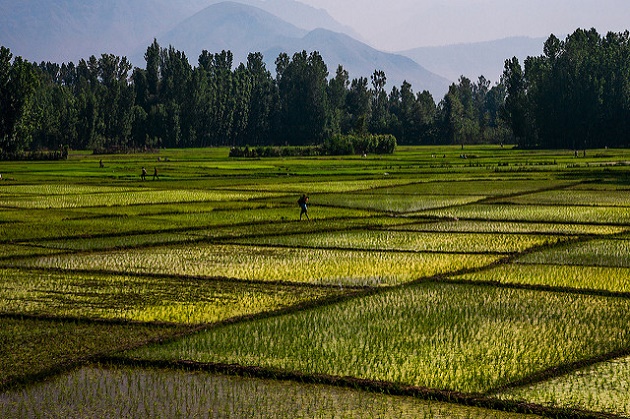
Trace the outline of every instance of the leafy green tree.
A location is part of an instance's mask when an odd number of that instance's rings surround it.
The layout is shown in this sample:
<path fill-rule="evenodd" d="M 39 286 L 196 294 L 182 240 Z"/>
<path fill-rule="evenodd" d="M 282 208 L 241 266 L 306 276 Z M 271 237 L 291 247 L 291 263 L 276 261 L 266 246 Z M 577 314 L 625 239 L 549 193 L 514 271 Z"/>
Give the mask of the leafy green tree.
<path fill-rule="evenodd" d="M 287 62 L 286 55 L 281 54 L 276 61 L 277 69 L 277 79 L 281 108 L 282 137 L 288 144 L 303 145 L 311 143 L 319 143 L 329 136 L 330 132 L 327 90 L 327 79 L 328 73 L 326 65 L 318 52 L 307 53 L 303 51 L 293 55 L 293 59 Z"/>
<path fill-rule="evenodd" d="M 371 117 L 369 127 L 371 132 L 381 134 L 387 133 L 389 116 L 388 109 L 388 96 L 385 90 L 387 79 L 385 72 L 376 69 L 371 76 L 372 89 L 371 90 L 372 97 L 371 102 Z"/>
<path fill-rule="evenodd" d="M 10 154 L 19 152 L 29 145 L 31 132 L 29 124 L 30 101 L 37 85 L 37 77 L 33 65 L 19 57 L 14 57 L 8 48 L 0 47 L 0 154 Z"/>
<path fill-rule="evenodd" d="M 535 144 L 532 141 L 528 111 L 525 77 L 521 66 L 517 57 L 505 61 L 503 77 L 507 94 L 503 111 L 503 117 L 508 123 L 518 143 L 523 146 L 531 146 Z"/>
<path fill-rule="evenodd" d="M 439 105 L 439 125 L 442 139 L 448 144 L 464 144 L 465 134 L 465 128 L 464 119 L 465 115 L 464 107 L 460 99 L 459 90 L 457 85 L 453 83 L 449 88 L 449 90 Z"/>
<path fill-rule="evenodd" d="M 72 148 L 77 149 L 84 148 L 84 144 L 79 141 L 77 130 L 78 117 L 77 102 L 71 88 L 62 81 L 62 70 L 60 66 L 49 63 L 42 63 L 39 67 L 39 86 L 33 97 L 33 105 L 31 111 L 33 127 L 31 148 L 38 149 L 57 149 L 62 145 L 67 145 Z"/>
<path fill-rule="evenodd" d="M 343 68 L 343 66 L 339 65 L 336 72 L 335 77 L 330 80 L 328 84 L 328 96 L 330 104 L 331 121 L 330 123 L 332 134 L 338 134 L 343 132 L 343 129 L 348 127 L 346 107 L 346 100 L 348 93 L 348 88 L 350 84 L 349 75 L 348 71 Z M 348 130 L 343 133 L 348 133 Z"/>
<path fill-rule="evenodd" d="M 346 96 L 346 119 L 345 123 L 342 127 L 342 132 L 354 133 L 361 135 L 367 134 L 371 111 L 371 94 L 368 87 L 368 80 L 364 77 L 352 79 L 349 90 Z"/>
<path fill-rule="evenodd" d="M 278 113 L 278 103 L 279 101 L 277 87 L 270 72 L 266 68 L 262 53 L 253 53 L 248 55 L 247 68 L 251 83 L 251 91 L 249 105 L 249 115 L 243 138 L 240 142 L 243 145 L 249 143 L 253 145 L 273 144 L 273 130 Z"/>

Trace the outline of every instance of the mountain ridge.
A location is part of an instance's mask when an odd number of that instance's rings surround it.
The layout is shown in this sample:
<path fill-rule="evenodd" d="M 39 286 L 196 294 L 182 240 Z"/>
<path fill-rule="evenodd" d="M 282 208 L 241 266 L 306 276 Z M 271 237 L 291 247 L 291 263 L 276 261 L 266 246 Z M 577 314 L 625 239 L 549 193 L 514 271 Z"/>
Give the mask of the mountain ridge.
<path fill-rule="evenodd" d="M 211 52 L 230 50 L 234 56 L 234 64 L 245 62 L 250 52 L 261 52 L 269 69 L 273 71 L 275 67 L 275 60 L 282 51 L 290 56 L 305 49 L 307 52 L 318 51 L 328 66 L 329 74 L 333 76 L 338 65 L 342 65 L 348 72 L 351 78 L 368 77 L 376 70 L 384 70 L 388 79 L 387 87 L 400 86 L 404 80 L 410 82 L 415 90 L 430 90 L 435 97 L 440 98 L 448 89 L 448 80 L 430 72 L 409 58 L 401 55 L 381 52 L 347 35 L 320 28 L 309 31 L 303 30 L 261 9 L 238 2 L 228 1 L 213 4 L 189 18 L 157 40 L 159 44 L 171 45 L 176 49 L 184 51 L 193 65 L 196 64 L 196 58 L 204 50 Z M 144 51 L 136 51 L 133 62 L 143 57 Z"/>
<path fill-rule="evenodd" d="M 13 53 L 33 62 L 50 61 L 59 63 L 79 60 L 107 53 L 128 57 L 135 66 L 143 67 L 145 50 L 155 38 L 164 47 L 170 45 L 185 52 L 194 66 L 199 54 L 205 49 L 212 53 L 227 49 L 233 52 L 236 64 L 245 62 L 248 52 L 262 52 L 269 68 L 273 73 L 275 57 L 282 51 L 290 55 L 303 50 L 320 52 L 333 76 L 338 64 L 343 65 L 352 78 L 369 77 L 376 70 L 384 70 L 388 78 L 387 89 L 401 85 L 404 80 L 411 82 L 414 91 L 430 90 L 436 100 L 440 100 L 451 82 L 455 82 L 462 73 L 472 79 L 482 74 L 493 81 L 501 73 L 504 60 L 518 54 L 507 46 L 490 58 L 481 45 L 463 44 L 456 46 L 419 48 L 396 53 L 379 51 L 353 36 L 352 30 L 335 21 L 327 12 L 292 0 L 135 0 L 131 2 L 123 0 L 22 0 L 16 4 L 14 0 L 0 0 L 0 45 L 10 48 Z M 228 8 L 248 11 L 249 17 L 241 21 L 228 18 Z M 495 45 L 487 44 L 485 49 L 499 50 Z M 295 16 L 292 22 L 281 17 Z M 542 46 L 542 40 L 537 47 L 539 55 Z"/>
<path fill-rule="evenodd" d="M 482 75 L 487 79 L 493 82 L 498 82 L 503 70 L 504 61 L 515 56 L 522 62 L 529 56 L 537 56 L 542 54 L 545 38 L 535 38 L 520 36 L 515 36 L 489 41 L 469 43 L 461 43 L 436 47 L 421 47 L 398 52 L 399 54 L 407 56 L 417 62 L 422 62 L 425 68 L 455 82 L 463 75 L 473 80 Z"/>

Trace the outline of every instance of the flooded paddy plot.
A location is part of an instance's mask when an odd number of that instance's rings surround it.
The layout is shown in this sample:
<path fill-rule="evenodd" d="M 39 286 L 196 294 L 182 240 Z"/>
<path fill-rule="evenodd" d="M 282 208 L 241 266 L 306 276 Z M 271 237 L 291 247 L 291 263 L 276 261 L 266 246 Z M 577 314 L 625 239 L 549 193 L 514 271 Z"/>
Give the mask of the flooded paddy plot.
<path fill-rule="evenodd" d="M 383 292 L 378 294 L 288 315 L 218 328 L 168 344 L 140 349 L 128 354 L 133 359 L 164 360 L 185 359 L 202 362 L 260 366 L 264 368 L 339 376 L 348 376 L 478 394 L 555 366 L 601 355 L 630 345 L 630 333 L 626 326 L 630 318 L 630 299 L 600 297 L 477 286 L 428 283 Z"/>

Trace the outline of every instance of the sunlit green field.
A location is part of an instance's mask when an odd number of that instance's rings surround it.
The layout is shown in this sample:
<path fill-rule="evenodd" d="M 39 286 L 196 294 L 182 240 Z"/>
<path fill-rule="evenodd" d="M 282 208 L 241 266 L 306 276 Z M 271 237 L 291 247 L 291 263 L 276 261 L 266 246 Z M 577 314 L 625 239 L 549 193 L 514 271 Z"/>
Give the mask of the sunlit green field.
<path fill-rule="evenodd" d="M 89 414 L 101 417 L 521 417 L 538 415 L 559 417 L 630 416 L 627 392 L 630 348 L 630 166 L 630 152 L 619 150 L 592 151 L 589 158 L 575 158 L 572 151 L 527 151 L 491 146 L 467 147 L 468 159 L 460 159 L 460 147 L 402 147 L 392 156 L 321 158 L 228 159 L 228 149 L 161 150 L 159 154 L 100 156 L 74 151 L 66 162 L 0 162 L 0 417 L 83 417 Z M 303 194 L 310 195 L 308 217 L 300 220 L 296 200 Z M 140 167 L 159 167 L 160 180 L 140 180 Z"/>

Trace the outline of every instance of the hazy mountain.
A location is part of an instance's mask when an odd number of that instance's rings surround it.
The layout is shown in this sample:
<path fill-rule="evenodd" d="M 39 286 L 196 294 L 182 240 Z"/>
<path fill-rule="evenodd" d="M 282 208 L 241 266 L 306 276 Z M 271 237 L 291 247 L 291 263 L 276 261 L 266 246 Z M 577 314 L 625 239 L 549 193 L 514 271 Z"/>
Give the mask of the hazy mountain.
<path fill-rule="evenodd" d="M 336 22 L 325 11 L 308 6 L 293 0 L 238 0 L 238 3 L 211 0 L 0 0 L 0 45 L 9 47 L 14 54 L 22 56 L 30 61 L 75 62 L 88 56 L 109 53 L 129 57 L 134 65 L 143 67 L 146 49 L 155 37 L 163 48 L 172 45 L 177 49 L 185 51 L 193 65 L 197 65 L 197 57 L 204 49 L 215 53 L 227 48 L 235 54 L 235 64 L 245 61 L 248 53 L 258 51 L 264 54 L 270 70 L 275 72 L 274 62 L 280 51 L 290 54 L 304 50 L 321 52 L 332 76 L 340 63 L 349 71 L 351 77 L 370 76 L 375 69 L 384 70 L 388 78 L 387 88 L 399 86 L 404 79 L 411 83 L 415 91 L 430 90 L 437 100 L 441 99 L 448 86 L 447 80 L 431 73 L 410 59 L 399 55 L 380 52 L 342 33 L 353 33 L 350 29 Z"/>
<path fill-rule="evenodd" d="M 235 0 L 236 2 L 256 7 L 272 14 L 287 22 L 291 23 L 299 28 L 310 31 L 318 28 L 327 29 L 336 32 L 344 33 L 356 39 L 362 40 L 360 35 L 352 28 L 341 24 L 335 20 L 324 9 L 317 9 L 295 0 Z M 197 0 L 204 1 L 209 5 L 223 2 L 226 0 Z"/>
<path fill-rule="evenodd" d="M 296 52 L 304 50 L 308 52 L 318 51 L 328 66 L 331 77 L 340 63 L 349 72 L 351 78 L 368 77 L 377 69 L 385 71 L 388 78 L 387 87 L 400 86 L 405 79 L 412 84 L 415 91 L 430 90 L 438 101 L 448 89 L 449 81 L 428 71 L 409 58 L 400 55 L 381 52 L 344 34 L 322 29 L 318 29 L 308 32 L 280 19 L 272 14 L 258 8 L 234 2 L 222 2 L 211 6 L 196 14 L 159 38 L 158 43 L 163 46 L 172 45 L 177 49 L 185 52 L 192 64 L 196 65 L 199 54 L 204 50 L 211 52 L 229 50 L 233 52 L 235 64 L 246 61 L 249 52 L 262 52 L 269 70 L 275 71 L 275 60 L 281 52 L 285 52 L 291 56 Z M 137 51 L 134 60 L 140 60 L 145 51 Z"/>
<path fill-rule="evenodd" d="M 192 16 L 158 38 L 158 43 L 163 47 L 171 45 L 178 49 L 186 52 L 191 64 L 196 65 L 198 56 L 204 49 L 212 53 L 224 50 L 230 50 L 234 55 L 235 64 L 246 61 L 247 55 L 251 52 L 262 52 L 271 46 L 280 45 L 291 39 L 303 37 L 307 32 L 261 9 L 236 2 L 221 2 L 210 6 Z M 133 54 L 132 60 L 142 66 L 143 56 L 147 46 Z"/>
<path fill-rule="evenodd" d="M 160 36 L 194 14 L 223 0 L 30 0 L 0 0 L 0 45 L 10 48 L 15 55 L 19 55 L 31 61 L 75 62 L 82 58 L 107 53 L 129 56 L 141 48 L 146 48 L 154 38 Z M 351 29 L 338 23 L 323 10 L 314 8 L 293 0 L 238 0 L 242 3 L 252 5 L 269 12 L 305 30 L 324 28 L 357 36 Z"/>
<path fill-rule="evenodd" d="M 131 51 L 143 44 L 148 46 L 153 37 L 172 27 L 201 7 L 198 0 L 183 2 L 175 7 L 175 2 L 166 0 L 21 0 L 0 0 L 0 44 L 10 48 L 15 55 L 20 55 L 31 61 L 49 61 L 60 62 L 73 61 L 104 53 L 113 53 L 117 55 L 127 55 Z"/>
<path fill-rule="evenodd" d="M 381 52 L 344 34 L 337 33 L 321 29 L 317 29 L 308 33 L 304 38 L 294 40 L 283 45 L 268 49 L 264 53 L 266 57 L 276 57 L 282 51 L 318 51 L 328 66 L 329 73 L 334 76 L 339 63 L 349 72 L 350 78 L 367 77 L 368 81 L 374 70 L 383 70 L 387 77 L 386 90 L 390 91 L 393 86 L 400 87 L 405 79 L 412 85 L 414 92 L 429 90 L 433 95 L 435 100 L 439 101 L 447 91 L 450 82 L 446 79 L 429 71 L 411 59 L 402 55 Z"/>
<path fill-rule="evenodd" d="M 527 56 L 538 56 L 542 54 L 545 38 L 512 37 L 494 41 L 435 47 L 425 47 L 404 51 L 400 53 L 420 63 L 430 71 L 441 75 L 454 82 L 458 80 L 461 74 L 474 81 L 481 75 L 493 82 L 498 81 L 503 69 L 505 60 L 516 56 L 522 63 Z"/>

